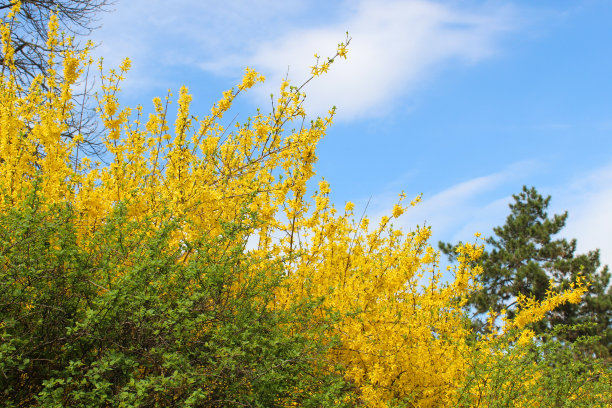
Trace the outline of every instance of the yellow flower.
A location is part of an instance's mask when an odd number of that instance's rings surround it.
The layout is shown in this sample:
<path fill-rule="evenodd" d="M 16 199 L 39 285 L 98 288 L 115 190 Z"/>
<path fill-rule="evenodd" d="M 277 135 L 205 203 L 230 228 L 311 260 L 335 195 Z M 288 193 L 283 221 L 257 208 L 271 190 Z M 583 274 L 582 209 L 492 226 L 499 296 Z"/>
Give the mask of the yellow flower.
<path fill-rule="evenodd" d="M 120 70 L 126 72 L 124 71 L 128 71 L 131 67 L 131 61 L 129 58 L 125 58 L 122 62 L 120 66 Z"/>
<path fill-rule="evenodd" d="M 405 210 L 401 205 L 397 204 L 396 203 L 393 208 L 392 214 L 394 218 L 397 218 L 403 214 Z"/>
<path fill-rule="evenodd" d="M 535 335 L 535 333 L 530 329 L 525 329 L 527 330 L 523 330 L 518 340 L 517 339 L 517 344 L 522 347 L 524 347 L 531 343 L 532 340 Z"/>
<path fill-rule="evenodd" d="M 319 181 L 319 190 L 321 195 L 325 195 L 330 193 L 330 186 L 328 182 L 324 180 L 323 179 L 320 183 Z"/>

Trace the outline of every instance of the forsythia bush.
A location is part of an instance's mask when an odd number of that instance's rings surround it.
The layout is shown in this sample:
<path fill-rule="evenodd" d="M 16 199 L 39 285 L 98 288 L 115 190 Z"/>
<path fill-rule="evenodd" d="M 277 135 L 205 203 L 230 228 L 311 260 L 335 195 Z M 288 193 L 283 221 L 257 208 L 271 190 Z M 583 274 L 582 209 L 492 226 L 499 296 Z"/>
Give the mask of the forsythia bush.
<path fill-rule="evenodd" d="M 196 117 L 189 112 L 191 97 L 184 86 L 179 92 L 177 117 L 171 125 L 168 115 L 169 100 L 153 99 L 153 113 L 145 117 L 141 106 L 133 110 L 118 105 L 119 83 L 129 68 L 129 60 L 103 78 L 98 112 L 105 127 L 106 165 L 82 156 L 79 136 L 63 139 L 67 118 L 75 114 L 70 91 L 90 60 L 86 53 L 50 54 L 51 71 L 23 90 L 8 69 L 2 72 L 0 86 L 0 261 L 0 399 L 5 406 L 373 406 L 494 406 L 492 398 L 512 386 L 521 395 L 508 401 L 523 406 L 549 406 L 540 397 L 549 391 L 535 387 L 551 362 L 531 350 L 538 344 L 528 326 L 563 302 L 578 302 L 585 289 L 579 282 L 571 291 L 553 294 L 540 304 L 521 299 L 521 313 L 487 338 L 474 338 L 462 309 L 468 293 L 478 285 L 479 268 L 469 267 L 483 249 L 475 243 L 463 246 L 452 282 L 444 283 L 437 267 L 438 254 L 428 244 L 429 228 L 403 232 L 391 223 L 420 199 L 406 203 L 402 194 L 389 216 L 372 226 L 367 217 L 355 218 L 352 202 L 339 211 L 329 201 L 329 184 L 322 180 L 314 194 L 306 190 L 313 175 L 317 144 L 333 120 L 335 108 L 325 117 L 306 122 L 301 89 L 284 80 L 270 114 L 258 113 L 227 129 L 221 122 L 235 98 L 265 78 L 248 68 L 240 85 L 225 92 L 206 117 Z M 560 390 L 570 403 L 589 393 L 591 406 L 604 400 L 611 373 L 595 364 L 576 371 L 585 380 L 578 389 Z M 312 67 L 313 77 L 325 72 L 335 60 L 346 56 L 349 37 L 331 58 Z M 4 58 L 10 62 L 12 50 L 8 40 L 14 9 L 1 26 Z M 52 50 L 59 40 L 56 21 L 51 19 L 48 47 Z M 502 376 L 495 376 L 509 358 L 521 368 Z"/>

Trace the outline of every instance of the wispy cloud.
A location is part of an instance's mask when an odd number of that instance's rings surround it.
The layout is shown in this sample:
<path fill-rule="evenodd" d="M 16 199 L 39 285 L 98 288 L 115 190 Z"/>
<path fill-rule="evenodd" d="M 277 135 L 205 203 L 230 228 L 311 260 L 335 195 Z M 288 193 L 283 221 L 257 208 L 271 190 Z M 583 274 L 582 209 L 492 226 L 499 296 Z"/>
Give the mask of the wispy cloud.
<path fill-rule="evenodd" d="M 568 211 L 569 215 L 566 227 L 562 233 L 564 237 L 577 239 L 577 253 L 584 253 L 599 248 L 602 263 L 612 267 L 612 214 L 610 210 L 612 201 L 612 163 L 608 165 L 574 179 L 568 185 L 558 189 L 553 193 L 552 198 L 556 212 Z"/>
<path fill-rule="evenodd" d="M 510 201 L 513 190 L 527 175 L 539 166 L 535 161 L 515 163 L 498 172 L 468 180 L 449 187 L 441 191 L 425 194 L 421 203 L 407 211 L 395 224 L 406 229 L 413 229 L 417 225 L 427 225 L 432 226 L 435 238 L 455 241 L 471 239 L 476 232 L 488 233 L 492 227 L 504 221 L 507 211 L 507 205 Z M 396 195 L 384 194 L 373 198 L 374 206 L 373 217 L 377 218 L 388 213 L 396 199 Z"/>
<path fill-rule="evenodd" d="M 247 63 L 266 73 L 273 81 L 259 94 L 266 97 L 282 77 L 286 75 L 288 66 L 290 77 L 297 82 L 309 77 L 309 67 L 314 63 L 313 52 L 323 56 L 333 55 L 337 44 L 347 30 L 352 38 L 348 61 L 340 61 L 324 76 L 308 87 L 307 111 L 322 115 L 333 104 L 339 106 L 339 119 L 351 119 L 382 115 L 403 95 L 413 90 L 433 73 L 451 63 L 475 63 L 496 53 L 499 35 L 510 28 L 512 17 L 507 9 L 479 11 L 463 11 L 431 1 L 383 1 L 361 0 L 352 8 L 347 8 L 338 21 L 322 27 L 295 29 L 262 43 L 249 55 L 218 60 L 211 64 L 202 64 L 203 68 L 218 71 Z"/>
<path fill-rule="evenodd" d="M 491 234 L 494 226 L 503 225 L 509 212 L 508 205 L 513 201 L 512 194 L 519 193 L 521 184 L 531 185 L 529 180 L 541 165 L 535 162 L 521 162 L 510 166 L 499 172 L 468 180 L 431 195 L 424 195 L 423 200 L 418 206 L 410 209 L 398 220 L 393 223 L 407 230 L 413 230 L 416 225 L 428 225 L 432 227 L 433 233 L 432 245 L 436 246 L 438 240 L 453 242 L 473 240 L 473 233 Z M 569 215 L 565 228 L 561 231 L 560 236 L 570 239 L 577 239 L 577 253 L 584 253 L 599 248 L 601 262 L 612 267 L 612 213 L 609 208 L 612 201 L 612 163 L 569 180 L 562 181 L 559 185 L 535 186 L 542 195 L 551 195 L 549 214 L 560 214 L 567 210 Z M 372 198 L 372 218 L 378 220 L 383 215 L 388 215 L 397 198 L 396 194 L 382 194 Z"/>
<path fill-rule="evenodd" d="M 114 11 L 101 15 L 100 28 L 93 33 L 93 39 L 99 45 L 94 54 L 98 57 L 103 56 L 108 67 L 117 66 L 125 56 L 133 60 L 132 71 L 125 81 L 126 85 L 143 92 L 158 87 L 163 89 L 175 84 L 177 68 L 198 67 L 205 61 L 212 63 L 229 57 L 236 61 L 231 70 L 221 73 L 239 78 L 246 64 L 244 58 L 259 42 L 274 38 L 289 28 L 292 22 L 307 11 L 309 3 L 301 0 L 288 0 L 281 2 L 270 0 L 233 0 L 229 1 L 195 0 L 175 0 L 171 2 L 159 0 L 128 0 L 114 3 Z"/>
<path fill-rule="evenodd" d="M 247 64 L 268 76 L 269 82 L 254 96 L 266 101 L 289 69 L 289 75 L 296 83 L 305 80 L 314 61 L 313 52 L 325 56 L 333 54 L 337 43 L 343 40 L 347 29 L 353 39 L 349 53 L 349 61 L 339 61 L 328 74 L 308 87 L 309 100 L 307 108 L 314 114 L 323 114 L 334 104 L 339 107 L 339 118 L 345 119 L 384 114 L 394 102 L 426 80 L 431 74 L 452 63 L 474 63 L 497 53 L 499 36 L 512 27 L 514 18 L 510 9 L 500 6 L 467 9 L 428 0 L 365 0 L 338 2 L 326 12 L 332 18 L 326 18 L 321 12 L 322 3 L 293 0 L 278 2 L 266 0 L 214 2 L 210 1 L 178 0 L 171 3 L 159 1 L 131 0 L 117 4 L 117 12 L 104 16 L 102 30 L 95 34 L 105 41 L 97 53 L 107 56 L 111 65 L 126 56 L 133 57 L 136 81 L 154 81 L 154 66 L 185 66 L 196 67 L 213 74 L 238 78 Z"/>

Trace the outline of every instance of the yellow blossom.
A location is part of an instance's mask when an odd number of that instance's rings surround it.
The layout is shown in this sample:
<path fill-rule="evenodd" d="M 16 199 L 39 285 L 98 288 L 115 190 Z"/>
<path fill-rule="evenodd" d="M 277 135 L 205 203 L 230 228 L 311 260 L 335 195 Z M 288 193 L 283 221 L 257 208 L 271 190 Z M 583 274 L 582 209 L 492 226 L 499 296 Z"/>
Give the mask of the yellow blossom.
<path fill-rule="evenodd" d="M 397 204 L 396 203 L 393 208 L 392 214 L 394 218 L 398 218 L 399 217 L 404 213 L 404 209 L 401 205 Z"/>

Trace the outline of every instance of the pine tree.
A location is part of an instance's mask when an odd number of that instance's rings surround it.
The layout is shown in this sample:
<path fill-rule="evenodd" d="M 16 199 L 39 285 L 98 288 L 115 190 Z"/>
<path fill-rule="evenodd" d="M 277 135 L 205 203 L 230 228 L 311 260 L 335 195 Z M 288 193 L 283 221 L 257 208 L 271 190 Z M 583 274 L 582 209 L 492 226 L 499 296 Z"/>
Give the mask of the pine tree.
<path fill-rule="evenodd" d="M 573 329 L 564 334 L 564 340 L 572 341 L 584 334 L 595 334 L 601 337 L 596 351 L 598 355 L 609 355 L 612 350 L 612 291 L 608 266 L 601 267 L 598 249 L 584 254 L 576 255 L 576 240 L 558 239 L 553 238 L 564 228 L 568 215 L 567 211 L 562 214 L 548 215 L 547 210 L 551 196 L 545 198 L 534 189 L 524 186 L 521 193 L 513 196 L 515 202 L 509 205 L 511 212 L 504 225 L 493 229 L 494 235 L 486 240 L 487 246 L 479 262 L 483 269 L 481 278 L 482 288 L 472 294 L 466 307 L 476 312 L 473 325 L 480 330 L 484 330 L 483 315 L 490 310 L 499 313 L 505 309 L 511 319 L 517 312 L 516 300 L 519 294 L 541 300 L 545 298 L 547 291 L 567 289 L 579 274 L 584 276 L 590 287 L 583 302 L 577 305 L 563 305 L 550 314 L 533 329 L 538 333 L 543 333 L 558 325 L 592 324 L 591 328 Z M 455 245 L 439 242 L 439 248 L 452 262 L 455 258 Z"/>

